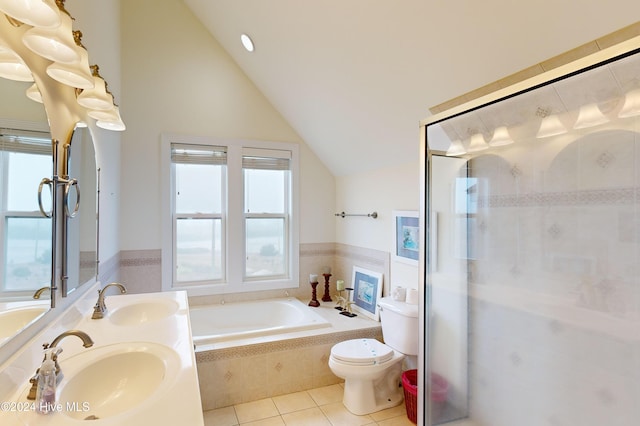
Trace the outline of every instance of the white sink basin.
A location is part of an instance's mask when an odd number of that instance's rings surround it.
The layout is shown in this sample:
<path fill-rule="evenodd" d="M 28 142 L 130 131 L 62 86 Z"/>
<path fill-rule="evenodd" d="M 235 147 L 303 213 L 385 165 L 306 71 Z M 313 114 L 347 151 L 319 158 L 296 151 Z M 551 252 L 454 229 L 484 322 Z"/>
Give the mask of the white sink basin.
<path fill-rule="evenodd" d="M 48 306 L 43 305 L 39 306 L 30 306 L 15 308 L 0 312 L 0 343 L 5 340 L 13 336 L 34 321 L 48 310 Z"/>
<path fill-rule="evenodd" d="M 148 405 L 172 386 L 181 368 L 179 355 L 172 349 L 163 345 L 147 342 L 124 342 L 86 350 L 66 359 L 63 352 L 60 356 L 60 365 L 64 376 L 58 388 L 57 401 L 62 409 L 53 415 L 60 418 L 51 424 L 68 424 L 70 419 L 99 421 L 113 419 L 117 416 L 125 417 L 148 409 Z M 26 412 L 23 419 L 28 425 L 41 416 L 32 412 Z"/>
<path fill-rule="evenodd" d="M 66 406 L 70 403 L 86 403 L 90 410 L 62 411 L 68 416 L 80 420 L 90 417 L 94 419 L 105 419 L 135 409 L 140 409 L 142 404 L 153 396 L 169 388 L 180 367 L 180 360 L 178 354 L 170 348 L 158 344 L 139 342 L 141 343 L 120 343 L 86 351 L 68 359 L 60 364 L 65 375 L 59 389 L 59 402 Z M 74 371 L 64 370 L 68 367 L 76 363 L 85 365 Z"/>
<path fill-rule="evenodd" d="M 108 317 L 111 322 L 117 325 L 125 326 L 140 325 L 149 322 L 160 320 L 174 314 L 178 309 L 179 305 L 176 301 L 169 299 L 157 299 L 159 300 L 146 301 L 125 305 L 116 309 L 109 313 Z"/>

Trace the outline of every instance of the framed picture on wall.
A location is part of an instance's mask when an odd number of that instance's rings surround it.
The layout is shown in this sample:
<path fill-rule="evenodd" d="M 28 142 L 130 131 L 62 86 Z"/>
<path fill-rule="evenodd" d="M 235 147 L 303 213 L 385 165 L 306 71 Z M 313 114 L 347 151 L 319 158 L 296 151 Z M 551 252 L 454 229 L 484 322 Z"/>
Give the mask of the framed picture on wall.
<path fill-rule="evenodd" d="M 395 250 L 394 255 L 394 260 L 416 266 L 418 265 L 419 253 L 419 217 L 417 211 L 393 211 L 394 223 Z"/>
<path fill-rule="evenodd" d="M 353 268 L 351 300 L 354 302 L 353 305 L 355 311 L 376 321 L 379 321 L 379 308 L 376 302 L 382 297 L 383 277 L 382 273 L 374 272 L 355 266 Z"/>

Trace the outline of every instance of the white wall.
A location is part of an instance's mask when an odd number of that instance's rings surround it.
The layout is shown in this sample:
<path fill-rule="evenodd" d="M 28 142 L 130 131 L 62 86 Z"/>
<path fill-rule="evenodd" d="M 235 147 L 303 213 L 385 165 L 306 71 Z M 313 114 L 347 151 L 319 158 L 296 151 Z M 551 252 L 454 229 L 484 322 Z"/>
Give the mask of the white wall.
<path fill-rule="evenodd" d="M 218 138 L 270 140 L 299 143 L 301 147 L 301 243 L 332 241 L 335 224 L 330 214 L 333 210 L 335 183 L 333 177 L 295 132 L 271 105 L 180 0 L 138 0 L 122 2 L 123 72 L 123 91 L 121 113 L 128 126 L 123 136 L 122 151 L 121 250 L 161 249 L 160 204 L 161 200 L 160 171 L 160 137 L 162 133 L 185 134 Z"/>
<path fill-rule="evenodd" d="M 67 9 L 75 19 L 74 28 L 83 32 L 82 41 L 88 52 L 90 64 L 99 64 L 101 74 L 108 84 L 108 88 L 114 95 L 116 104 L 121 102 L 121 88 L 120 11 L 120 0 L 87 1 L 81 0 L 68 0 L 65 4 Z M 120 143 L 122 135 L 118 132 L 106 131 L 95 126 L 92 120 L 88 120 L 96 151 L 96 165 L 101 171 L 99 234 L 99 251 L 100 261 L 104 262 L 116 255 L 120 249 L 118 233 L 113 231 L 119 229 L 120 155 Z"/>
<path fill-rule="evenodd" d="M 371 171 L 357 175 L 337 177 L 336 182 L 336 212 L 359 214 L 378 213 L 378 218 L 356 217 L 335 218 L 336 228 L 335 241 L 339 243 L 394 253 L 394 235 L 393 210 L 402 210 L 419 211 L 419 162 L 402 165 L 403 166 Z M 392 285 L 386 287 L 385 294 L 393 287 L 400 285 L 407 288 L 418 288 L 418 267 L 395 262 L 391 259 L 390 266 L 390 277 L 384 277 L 384 282 Z M 418 154 L 419 140 L 416 136 L 416 157 Z"/>

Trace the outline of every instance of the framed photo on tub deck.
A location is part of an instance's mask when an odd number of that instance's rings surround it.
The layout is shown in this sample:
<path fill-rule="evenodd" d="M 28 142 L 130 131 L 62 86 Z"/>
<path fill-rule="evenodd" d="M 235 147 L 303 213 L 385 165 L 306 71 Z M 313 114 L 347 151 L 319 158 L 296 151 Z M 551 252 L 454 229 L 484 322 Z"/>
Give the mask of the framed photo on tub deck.
<path fill-rule="evenodd" d="M 417 211 L 393 211 L 395 245 L 394 260 L 416 266 L 418 266 L 419 252 L 419 215 Z"/>
<path fill-rule="evenodd" d="M 355 266 L 353 267 L 352 286 L 353 290 L 351 295 L 354 311 L 379 322 L 379 308 L 376 302 L 382 297 L 383 277 L 382 273 L 371 271 Z"/>

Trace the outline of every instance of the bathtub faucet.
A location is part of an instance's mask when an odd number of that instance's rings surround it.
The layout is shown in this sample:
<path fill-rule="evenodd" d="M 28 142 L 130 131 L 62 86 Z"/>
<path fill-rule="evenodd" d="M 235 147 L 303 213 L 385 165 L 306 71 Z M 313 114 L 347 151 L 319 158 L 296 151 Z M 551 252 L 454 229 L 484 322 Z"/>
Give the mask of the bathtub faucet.
<path fill-rule="evenodd" d="M 105 316 L 107 309 L 105 302 L 105 291 L 110 287 L 115 286 L 119 287 L 122 294 L 124 294 L 127 292 L 125 287 L 122 284 L 114 282 L 106 285 L 105 287 L 98 291 L 99 296 L 95 306 L 94 305 L 94 310 L 92 315 L 92 319 L 101 319 Z"/>

